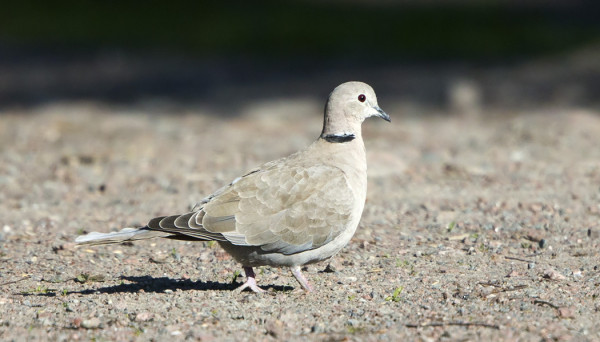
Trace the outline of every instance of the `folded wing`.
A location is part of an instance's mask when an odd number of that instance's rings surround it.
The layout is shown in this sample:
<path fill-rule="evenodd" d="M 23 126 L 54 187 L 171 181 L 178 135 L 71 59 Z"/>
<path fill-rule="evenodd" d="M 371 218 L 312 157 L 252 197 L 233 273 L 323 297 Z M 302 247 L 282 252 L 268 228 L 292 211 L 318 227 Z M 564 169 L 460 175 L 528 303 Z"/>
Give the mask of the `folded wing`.
<path fill-rule="evenodd" d="M 252 172 L 237 180 L 227 187 L 219 190 L 214 196 L 209 197 L 198 211 L 184 215 L 156 218 L 149 222 L 148 228 L 203 240 L 228 241 L 234 245 L 245 246 L 261 246 L 262 250 L 290 254 L 320 247 L 332 240 L 342 232 L 352 212 L 353 203 L 353 195 L 343 171 L 331 166 L 318 165 L 311 167 L 276 167 Z"/>

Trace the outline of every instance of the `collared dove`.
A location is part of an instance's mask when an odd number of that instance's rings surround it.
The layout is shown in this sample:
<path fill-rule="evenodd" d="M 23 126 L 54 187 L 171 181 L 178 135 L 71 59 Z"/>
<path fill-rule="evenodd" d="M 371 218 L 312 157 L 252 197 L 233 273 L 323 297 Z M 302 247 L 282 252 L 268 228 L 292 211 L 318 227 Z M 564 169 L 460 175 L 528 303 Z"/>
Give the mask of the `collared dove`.
<path fill-rule="evenodd" d="M 244 174 L 198 203 L 192 212 L 180 215 L 153 218 L 144 228 L 126 228 L 118 232 L 104 234 L 93 232 L 75 239 L 78 244 L 105 244 L 159 237 L 182 240 L 216 241 L 243 266 L 247 280 L 238 290 L 249 288 L 255 292 L 265 292 L 256 283 L 253 267 L 264 266 L 288 267 L 303 289 L 309 292 L 313 289 L 301 272 L 300 266 L 328 259 L 336 254 L 348 243 L 355 232 L 362 214 L 366 198 L 367 182 L 367 170 L 365 150 L 361 132 L 361 124 L 367 117 L 376 116 L 390 122 L 390 116 L 379 108 L 375 93 L 369 85 L 359 82 L 347 82 L 336 87 L 329 96 L 325 109 L 322 132 L 318 139 L 305 149 L 283 158 L 269 162 Z"/>

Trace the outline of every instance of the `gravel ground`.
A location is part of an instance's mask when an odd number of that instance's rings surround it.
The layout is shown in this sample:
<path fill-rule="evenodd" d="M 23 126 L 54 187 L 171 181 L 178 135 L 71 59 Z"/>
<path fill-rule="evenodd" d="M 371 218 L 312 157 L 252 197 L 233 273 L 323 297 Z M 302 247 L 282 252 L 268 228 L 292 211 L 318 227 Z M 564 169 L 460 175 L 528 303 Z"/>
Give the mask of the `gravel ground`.
<path fill-rule="evenodd" d="M 258 282 L 270 291 L 265 295 L 230 291 L 241 283 L 240 267 L 215 244 L 157 240 L 118 245 L 75 248 L 74 237 L 86 231 L 106 231 L 143 224 L 151 217 L 185 212 L 194 203 L 248 169 L 306 146 L 319 133 L 323 99 L 256 102 L 242 108 L 237 116 L 222 118 L 200 107 L 158 108 L 131 106 L 108 106 L 92 102 L 62 103 L 5 111 L 0 117 L 0 284 L 0 340 L 7 340 L 289 340 L 600 340 L 600 181 L 600 114 L 586 110 L 558 109 L 508 113 L 492 111 L 483 118 L 431 113 L 423 116 L 403 116 L 403 105 L 379 101 L 394 121 L 368 120 L 363 127 L 369 163 L 369 193 L 361 224 L 351 243 L 331 262 L 308 266 L 305 273 L 317 290 L 305 295 L 288 271 L 266 267 L 258 269 Z"/>

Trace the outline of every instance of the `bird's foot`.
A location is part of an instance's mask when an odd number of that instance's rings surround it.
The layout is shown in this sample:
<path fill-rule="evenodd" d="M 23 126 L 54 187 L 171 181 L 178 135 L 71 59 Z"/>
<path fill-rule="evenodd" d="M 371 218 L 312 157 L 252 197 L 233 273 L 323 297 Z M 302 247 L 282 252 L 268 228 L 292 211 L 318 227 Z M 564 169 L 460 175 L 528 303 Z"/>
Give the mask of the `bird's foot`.
<path fill-rule="evenodd" d="M 292 273 L 303 289 L 307 292 L 312 292 L 313 288 L 312 287 L 308 281 L 304 276 L 301 271 L 300 266 L 294 266 L 290 268 Z"/>
<path fill-rule="evenodd" d="M 253 270 L 252 267 L 243 267 L 246 277 L 246 282 L 242 285 L 235 289 L 236 292 L 241 292 L 246 289 L 248 288 L 254 292 L 257 293 L 263 293 L 267 291 L 259 287 L 258 286 L 256 282 L 255 275 Z"/>

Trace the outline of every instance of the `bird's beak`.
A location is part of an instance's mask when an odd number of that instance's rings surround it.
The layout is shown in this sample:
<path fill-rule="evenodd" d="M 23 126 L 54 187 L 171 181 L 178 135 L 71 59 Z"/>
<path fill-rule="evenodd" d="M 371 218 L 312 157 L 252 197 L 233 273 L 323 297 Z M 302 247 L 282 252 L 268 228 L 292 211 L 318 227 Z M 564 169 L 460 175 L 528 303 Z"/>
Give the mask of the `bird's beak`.
<path fill-rule="evenodd" d="M 390 116 L 386 113 L 380 108 L 378 106 L 374 106 L 373 109 L 375 109 L 377 112 L 378 113 L 374 115 L 377 116 L 389 122 L 391 122 L 391 120 Z"/>

